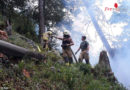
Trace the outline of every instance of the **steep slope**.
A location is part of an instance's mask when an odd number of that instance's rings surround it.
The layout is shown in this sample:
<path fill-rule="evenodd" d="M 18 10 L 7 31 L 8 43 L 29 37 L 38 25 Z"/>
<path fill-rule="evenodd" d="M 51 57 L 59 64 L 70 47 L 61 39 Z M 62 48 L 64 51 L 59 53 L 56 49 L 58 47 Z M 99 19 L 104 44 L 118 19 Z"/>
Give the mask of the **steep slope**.
<path fill-rule="evenodd" d="M 43 49 L 43 53 L 46 54 L 46 62 L 40 61 L 32 58 L 28 58 L 26 57 L 21 60 L 23 61 L 19 61 L 18 64 L 10 64 L 9 67 L 5 67 L 5 65 L 0 64 L 0 88 L 3 89 L 7 89 L 26 90 L 38 90 L 36 89 L 45 90 L 96 90 L 125 90 L 125 88 L 117 82 L 115 78 L 112 74 L 108 74 L 110 70 L 108 70 L 101 65 L 100 64 L 102 63 L 100 63 L 94 68 L 91 67 L 91 66 L 84 64 L 73 64 L 69 66 L 66 66 L 63 61 L 61 57 L 56 54 L 52 51 L 48 52 L 45 52 Z M 15 34 L 9 38 L 9 42 L 16 44 L 20 46 L 24 46 L 26 48 L 30 48 L 32 51 L 33 49 L 25 40 L 21 39 L 19 34 Z M 110 60 L 107 58 L 102 58 L 101 62 L 102 61 Z M 107 54 L 103 55 L 103 56 L 107 57 Z"/>

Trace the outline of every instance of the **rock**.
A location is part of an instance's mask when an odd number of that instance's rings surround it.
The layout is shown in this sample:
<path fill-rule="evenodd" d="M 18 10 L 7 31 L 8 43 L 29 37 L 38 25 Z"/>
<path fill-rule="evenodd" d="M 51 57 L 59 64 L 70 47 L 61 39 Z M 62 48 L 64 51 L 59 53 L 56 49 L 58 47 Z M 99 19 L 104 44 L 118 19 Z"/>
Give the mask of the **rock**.
<path fill-rule="evenodd" d="M 49 68 L 54 72 L 56 71 L 56 68 L 52 66 L 52 67 Z"/>
<path fill-rule="evenodd" d="M 117 80 L 116 77 L 115 77 L 113 72 L 112 71 L 109 60 L 108 56 L 106 51 L 102 51 L 100 54 L 99 61 L 98 66 L 97 64 L 95 75 L 96 75 L 100 72 L 101 73 L 106 77 L 107 77 L 108 80 L 114 82 L 118 81 Z"/>
<path fill-rule="evenodd" d="M 56 69 L 53 65 L 51 68 L 50 66 L 51 71 L 57 73 L 55 72 L 61 73 L 61 70 L 60 69 Z"/>
<path fill-rule="evenodd" d="M 64 60 L 58 60 L 58 63 L 62 65 L 66 64 L 65 63 Z"/>
<path fill-rule="evenodd" d="M 106 51 L 102 51 L 100 54 L 99 61 L 100 68 L 101 67 L 104 69 L 108 69 L 106 70 L 112 71 L 111 68 L 108 56 Z"/>

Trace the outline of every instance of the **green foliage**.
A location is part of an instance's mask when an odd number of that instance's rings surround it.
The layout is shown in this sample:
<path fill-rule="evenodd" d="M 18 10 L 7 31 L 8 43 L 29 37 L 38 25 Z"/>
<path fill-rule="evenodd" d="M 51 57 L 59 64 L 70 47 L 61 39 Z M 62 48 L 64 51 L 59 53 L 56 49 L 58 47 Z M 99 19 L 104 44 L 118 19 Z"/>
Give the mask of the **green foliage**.
<path fill-rule="evenodd" d="M 13 30 L 14 30 L 23 35 L 37 42 L 38 42 L 38 36 L 36 34 L 35 29 L 35 25 L 39 23 L 39 17 L 38 6 L 32 7 L 28 4 L 30 2 L 27 0 L 0 0 L 0 14 L 4 20 L 3 20 L 5 23 L 5 20 L 10 19 L 11 19 L 13 26 Z M 44 11 L 45 15 L 44 13 L 45 22 L 45 26 L 49 29 L 51 27 L 53 27 L 64 18 L 64 14 L 65 14 L 63 11 L 64 5 L 62 1 L 63 0 L 45 0 L 45 6 L 43 7 L 44 9 L 43 13 Z"/>
<path fill-rule="evenodd" d="M 46 53 L 48 55 L 46 55 L 48 60 L 51 61 L 55 62 L 63 58 L 61 58 L 61 57 L 57 55 L 59 53 L 55 54 L 54 52 L 50 52 Z"/>
<path fill-rule="evenodd" d="M 26 16 L 22 15 L 21 16 L 17 15 L 13 21 L 13 30 L 14 30 L 22 35 L 26 36 L 26 37 L 31 39 L 37 42 L 38 42 L 38 36 L 36 35 L 35 28 L 35 22 L 34 24 L 33 20 Z"/>
<path fill-rule="evenodd" d="M 31 46 L 25 41 L 20 38 L 21 35 L 15 32 L 13 32 L 13 35 L 9 37 L 8 43 L 9 42 L 16 45 L 23 47 L 28 49 L 33 50 L 32 46 Z"/>
<path fill-rule="evenodd" d="M 16 8 L 22 10 L 24 7 L 25 9 L 26 3 L 28 0 L 0 0 L 0 13 L 5 16 L 10 18 L 14 15 L 15 11 L 14 8 Z"/>
<path fill-rule="evenodd" d="M 45 24 L 48 26 L 50 26 L 49 23 L 52 22 L 52 25 L 51 26 L 55 25 L 55 24 L 63 19 L 65 13 L 63 11 L 64 5 L 62 0 L 45 0 L 45 22 L 46 20 Z"/>
<path fill-rule="evenodd" d="M 80 70 L 84 72 L 84 74 L 90 74 L 91 72 L 91 66 L 89 65 L 81 64 L 80 66 Z"/>
<path fill-rule="evenodd" d="M 20 88 L 37 90 L 35 89 L 49 90 L 47 89 L 56 90 L 94 90 L 125 90 L 125 88 L 119 84 L 115 83 L 115 84 L 108 81 L 105 77 L 101 77 L 97 79 L 96 80 L 93 74 L 90 70 L 91 69 L 88 65 L 84 64 L 74 64 L 70 66 L 62 65 L 59 64 L 55 62 L 49 61 L 46 64 L 42 62 L 38 65 L 34 63 L 36 62 L 32 60 L 28 60 L 28 61 L 24 59 L 24 60 L 18 63 L 19 64 L 9 68 L 10 69 L 5 68 L 1 69 L 0 72 L 0 81 L 2 85 L 10 88 L 13 89 Z M 23 69 L 25 69 L 30 73 L 31 77 L 29 78 L 25 77 L 22 72 Z M 86 75 L 85 73 L 84 75 L 84 71 L 87 71 Z M 15 80 L 15 84 L 14 82 Z M 17 82 L 17 86 L 16 84 Z"/>
<path fill-rule="evenodd" d="M 110 71 L 109 70 L 105 70 L 98 66 L 98 65 L 94 68 L 93 69 L 90 65 L 82 64 L 73 64 L 69 66 L 67 66 L 63 63 L 64 64 L 60 64 L 58 61 L 62 58 L 57 55 L 53 52 L 47 52 L 47 50 L 43 50 L 42 53 L 46 55 L 46 59 L 47 63 L 43 63 L 45 62 L 41 60 L 37 60 L 30 58 L 25 57 L 23 60 L 18 62 L 18 64 L 13 65 L 11 64 L 7 69 L 4 65 L 0 64 L 0 83 L 1 87 L 7 87 L 8 89 L 15 90 L 19 90 L 23 89 L 28 90 L 39 90 L 37 89 L 44 90 L 127 90 L 122 85 L 114 81 L 113 82 L 113 77 L 107 76 L 106 77 L 106 72 Z M 19 39 L 20 35 L 14 32 L 13 31 L 13 35 L 10 37 L 9 38 L 9 42 L 13 43 L 20 46 L 27 48 L 32 50 L 33 48 L 25 41 L 20 38 Z M 23 70 L 25 69 L 29 72 L 30 76 L 30 78 L 26 77 L 23 73 Z M 39 61 L 39 63 L 38 64 L 35 62 Z"/>
<path fill-rule="evenodd" d="M 44 9 L 43 13 L 44 11 L 45 24 L 49 30 L 50 27 L 54 27 L 58 22 L 62 21 L 65 15 L 65 12 L 62 10 L 65 8 L 64 4 L 62 0 L 45 0 L 45 5 Z M 39 21 L 39 16 L 38 7 L 35 8 L 37 9 L 32 12 L 33 13 L 32 16 L 34 20 L 38 23 Z"/>
<path fill-rule="evenodd" d="M 108 70 L 100 69 L 102 68 L 97 65 L 95 68 L 93 68 L 89 65 L 83 64 L 73 64 L 69 66 L 67 66 L 63 63 L 58 63 L 60 62 L 58 61 L 63 59 L 57 55 L 52 51 L 48 52 L 47 50 L 43 50 L 42 53 L 46 55 L 46 59 L 47 63 L 43 63 L 45 62 L 41 60 L 37 60 L 30 58 L 26 57 L 21 61 L 18 62 L 18 64 L 8 66 L 10 67 L 8 68 L 7 69 L 4 65 L 0 64 L 0 85 L 2 85 L 2 87 L 7 87 L 12 90 L 12 89 L 16 90 L 14 89 L 37 90 L 37 89 L 44 90 L 127 90 L 121 85 L 112 80 L 114 78 L 107 75 L 106 76 L 106 72 L 108 72 Z M 14 32 L 12 33 L 14 34 L 10 37 L 9 38 L 9 42 L 27 48 L 31 50 L 33 49 L 28 43 L 20 38 L 20 35 Z M 23 73 L 24 68 L 25 69 L 29 72 L 30 76 L 30 78 L 26 77 Z M 38 61 L 39 63 L 36 62 Z"/>

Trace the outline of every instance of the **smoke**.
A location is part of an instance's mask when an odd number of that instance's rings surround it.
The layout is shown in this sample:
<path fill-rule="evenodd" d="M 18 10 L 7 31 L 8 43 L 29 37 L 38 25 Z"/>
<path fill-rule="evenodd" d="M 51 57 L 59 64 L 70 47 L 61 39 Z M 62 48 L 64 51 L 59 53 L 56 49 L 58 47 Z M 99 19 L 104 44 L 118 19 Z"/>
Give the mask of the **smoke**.
<path fill-rule="evenodd" d="M 110 20 L 111 24 L 122 24 L 120 23 L 125 24 L 122 26 L 124 27 L 119 28 L 122 29 L 122 30 L 119 36 L 116 37 L 116 41 L 115 45 L 118 45 L 116 49 L 117 49 L 116 52 L 115 59 L 114 57 L 112 61 L 111 59 L 111 65 L 115 75 L 119 81 L 120 82 L 129 89 L 130 89 L 130 69 L 129 71 L 130 65 L 130 46 L 129 48 L 130 42 L 130 30 L 129 32 L 130 26 L 129 28 L 130 20 L 130 14 L 129 16 L 130 9 L 129 11 L 130 7 L 129 5 L 130 1 L 128 0 L 123 0 L 119 2 L 120 4 L 119 8 L 125 9 L 123 10 L 125 11 L 120 11 L 120 13 L 118 13 L 114 12 L 111 17 Z M 122 25 L 118 26 L 118 28 L 120 27 L 120 26 Z M 116 30 L 119 30 L 119 32 L 121 31 L 118 29 Z"/>
<path fill-rule="evenodd" d="M 128 40 L 126 43 L 121 45 L 121 46 L 122 47 L 117 49 L 115 57 L 111 60 L 111 63 L 112 69 L 119 82 L 120 82 L 125 86 L 130 89 L 130 76 L 129 78 L 130 74 L 130 69 L 129 71 L 130 64 L 129 59 L 130 61 L 130 46 L 129 48 L 130 43 Z"/>
<path fill-rule="evenodd" d="M 98 0 L 100 1 L 94 0 L 86 0 L 90 2 L 88 2 L 84 3 L 84 0 L 64 0 L 64 2 L 66 6 L 66 12 L 69 14 L 65 17 L 67 18 L 59 25 L 61 30 L 66 30 L 70 31 L 71 35 L 72 38 L 75 44 L 72 48 L 75 53 L 77 49 L 78 49 L 81 41 L 81 36 L 84 35 L 87 37 L 87 41 L 89 42 L 90 46 L 90 62 L 92 66 L 94 66 L 98 63 L 99 57 L 100 52 L 103 50 L 108 50 L 108 52 L 111 48 L 112 47 L 116 49 L 116 53 L 114 59 L 110 58 L 110 63 L 113 71 L 119 82 L 120 82 L 125 86 L 129 88 L 130 84 L 130 69 L 129 71 L 130 64 L 130 60 L 129 62 L 130 56 L 130 48 L 129 46 L 130 44 L 127 36 L 130 36 L 126 34 L 128 33 L 123 31 L 123 27 L 127 25 L 125 24 L 128 22 L 127 17 L 127 22 L 123 22 L 117 23 L 111 23 L 111 27 L 113 31 L 113 33 L 111 33 L 106 29 L 110 28 L 105 26 L 106 23 L 102 23 L 105 24 L 101 26 L 99 23 L 101 23 L 101 21 L 95 20 L 93 14 L 94 16 L 94 13 L 96 18 L 100 16 L 96 15 L 97 13 L 101 13 L 100 12 L 93 9 L 94 5 L 99 5 L 102 10 L 108 6 L 102 6 L 105 5 L 114 5 L 115 1 L 111 0 L 110 0 L 112 3 L 109 2 L 105 3 L 106 0 Z M 113 20 L 115 22 L 115 19 L 118 16 L 118 19 L 116 19 L 117 20 L 121 21 L 120 20 L 118 15 L 113 16 L 113 12 L 103 12 L 108 20 L 106 22 L 113 17 L 111 21 Z M 106 34 L 110 34 L 111 36 L 110 41 Z M 89 7 L 89 11 L 88 13 L 88 9 L 87 7 L 86 9 L 86 4 L 88 8 Z M 68 17 L 71 20 L 67 21 Z M 76 56 L 78 59 L 79 54 L 78 52 L 78 55 Z M 106 40 L 102 38 L 106 37 Z M 120 17 L 121 19 L 124 17 Z M 95 30 L 97 29 L 98 31 Z M 99 26 L 97 25 L 99 24 Z M 125 40 L 124 38 L 125 36 Z M 106 42 L 107 41 L 109 42 Z M 118 48 L 115 48 L 116 47 Z"/>
<path fill-rule="evenodd" d="M 86 10 L 86 7 L 85 7 L 83 2 L 81 1 L 72 0 L 70 1 L 66 1 L 65 4 L 67 8 L 67 13 L 69 13 L 69 16 L 67 16 L 67 19 L 70 18 L 72 19 L 67 23 L 67 26 L 65 22 L 67 22 L 66 19 L 60 24 L 61 28 L 60 30 L 64 31 L 65 29 L 70 31 L 71 32 L 71 36 L 75 44 L 72 48 L 75 53 L 76 51 L 79 47 L 81 42 L 81 38 L 83 34 L 84 35 L 87 37 L 87 41 L 89 42 L 90 46 L 90 64 L 91 62 L 92 66 L 94 66 L 98 63 L 98 59 L 100 51 L 105 49 L 105 47 L 103 45 L 102 41 L 101 41 L 99 36 L 95 29 L 95 27 L 94 27 L 90 17 L 89 16 L 89 15 Z M 95 0 L 90 1 L 92 2 L 89 2 L 89 5 L 95 2 L 94 1 Z M 78 58 L 79 56 L 79 52 L 76 56 Z"/>
<path fill-rule="evenodd" d="M 125 46 L 121 48 L 116 51 L 116 55 L 114 59 L 113 57 L 113 60 L 111 62 L 112 69 L 114 72 L 114 73 L 118 80 L 120 82 L 124 85 L 130 89 L 130 69 L 129 71 L 130 65 L 130 60 L 129 62 L 130 58 L 130 46 L 129 48 L 130 42 L 127 42 L 127 44 L 125 44 Z"/>

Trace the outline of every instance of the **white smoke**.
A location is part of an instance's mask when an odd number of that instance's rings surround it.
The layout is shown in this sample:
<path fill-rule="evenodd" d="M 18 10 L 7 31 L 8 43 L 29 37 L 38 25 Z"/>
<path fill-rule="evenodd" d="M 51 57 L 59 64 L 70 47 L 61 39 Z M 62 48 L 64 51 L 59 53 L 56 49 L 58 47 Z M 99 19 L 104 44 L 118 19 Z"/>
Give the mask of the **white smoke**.
<path fill-rule="evenodd" d="M 112 68 L 114 72 L 115 75 L 119 81 L 120 82 L 124 85 L 130 89 L 130 76 L 129 78 L 130 74 L 130 69 L 129 71 L 130 64 L 130 60 L 129 62 L 130 58 L 130 46 L 129 48 L 130 43 L 128 42 L 126 45 L 126 47 L 119 48 L 121 49 L 119 51 L 118 49 L 115 57 L 111 62 Z"/>
<path fill-rule="evenodd" d="M 129 27 L 127 26 L 130 21 L 130 20 L 126 20 L 130 18 L 129 16 L 125 17 L 125 12 L 123 15 L 117 14 L 114 17 L 115 12 L 111 11 L 105 11 L 105 7 L 109 7 L 112 8 L 114 7 L 114 3 L 119 3 L 119 5 L 121 5 L 123 1 L 125 1 L 125 0 L 104 0 L 93 0 L 91 1 L 87 0 L 89 4 L 87 5 L 91 6 L 92 4 L 97 6 L 102 10 L 105 15 L 107 22 L 111 22 L 112 23 L 109 23 L 111 27 L 110 28 L 112 29 L 111 33 L 106 30 L 107 29 L 110 27 L 107 28 L 101 27 L 106 37 L 107 34 L 110 34 L 111 38 L 109 39 L 107 38 L 112 48 L 117 48 L 116 54 L 115 58 L 110 60 L 111 65 L 114 73 L 117 78 L 124 86 L 129 87 L 130 85 L 130 69 L 129 71 L 130 63 L 129 61 L 130 57 L 130 49 L 129 47 L 130 43 L 128 43 L 130 34 L 127 33 L 128 29 Z M 73 28 L 70 28 L 71 35 L 75 43 L 76 44 L 72 47 L 74 52 L 77 50 L 80 44 L 82 35 L 86 35 L 87 37 L 87 39 L 90 44 L 90 62 L 93 66 L 98 63 L 99 55 L 100 51 L 104 50 L 105 48 L 90 18 L 90 17 L 87 12 L 86 7 L 83 3 L 82 0 L 78 0 L 79 2 L 75 1 L 77 0 L 71 0 L 75 2 L 75 9 L 74 6 L 69 10 L 68 11 L 72 21 L 74 21 L 71 23 L 72 27 Z M 98 11 L 94 11 L 92 12 L 98 13 Z M 124 26 L 125 28 L 127 31 L 124 31 Z M 121 22 L 119 21 L 123 20 L 125 21 Z M 63 27 L 65 25 L 62 25 L 62 29 Z M 77 57 L 77 59 L 79 55 L 78 53 Z M 124 4 L 128 4 L 128 3 L 123 3 Z M 126 2 L 128 2 L 128 0 L 126 0 Z M 71 3 L 70 5 L 67 5 L 70 7 Z M 69 2 L 69 0 L 66 1 Z M 115 22 L 117 23 L 113 23 L 113 22 Z M 99 20 L 98 22 L 100 23 Z M 92 6 L 91 8 L 93 8 Z M 116 21 L 115 19 L 116 17 Z M 69 30 L 68 28 L 67 30 Z M 128 27 L 125 27 L 126 26 Z M 124 44 L 125 43 L 127 44 Z M 124 47 L 125 46 L 127 47 Z"/>

